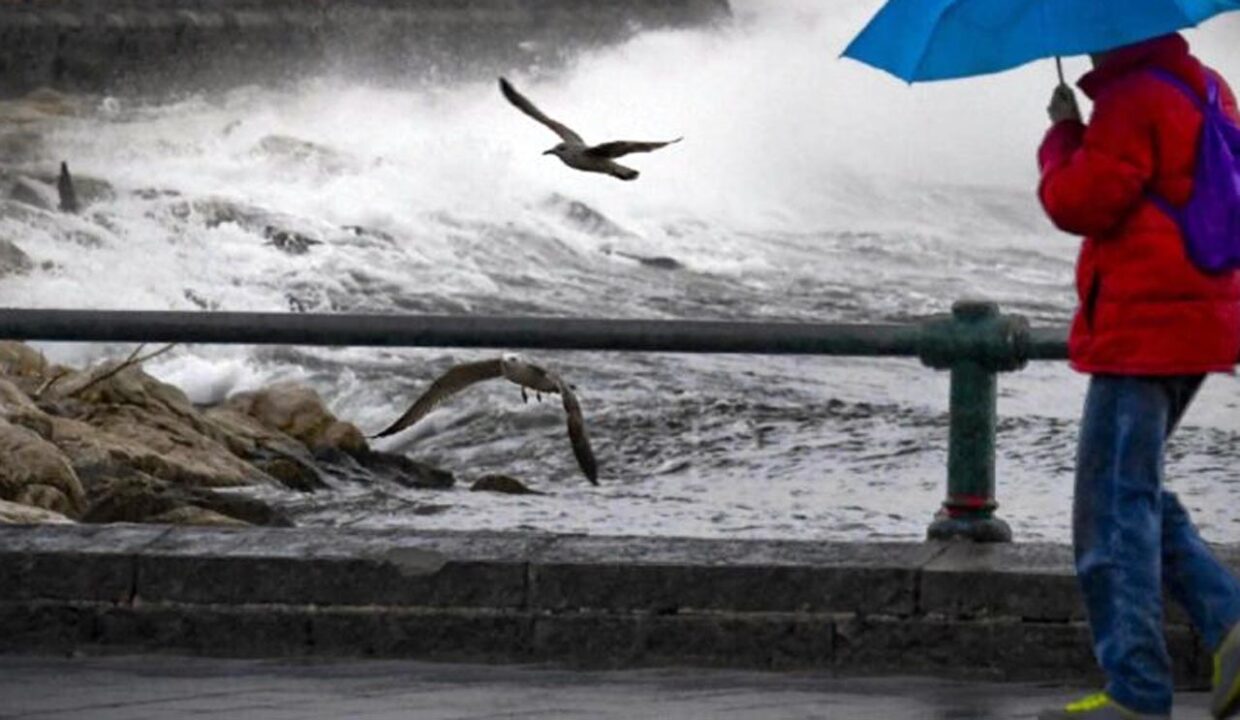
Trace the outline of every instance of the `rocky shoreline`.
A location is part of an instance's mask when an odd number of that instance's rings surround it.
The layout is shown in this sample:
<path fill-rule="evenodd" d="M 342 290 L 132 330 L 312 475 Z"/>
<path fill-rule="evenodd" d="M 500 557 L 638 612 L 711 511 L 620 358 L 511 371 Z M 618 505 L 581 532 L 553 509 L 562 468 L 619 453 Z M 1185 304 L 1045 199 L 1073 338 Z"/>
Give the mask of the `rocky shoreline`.
<path fill-rule="evenodd" d="M 0 353 L 0 523 L 115 522 L 229 526 L 290 526 L 293 521 L 278 507 L 248 494 L 242 489 L 272 488 L 311 493 L 337 482 L 393 482 L 406 487 L 445 488 L 455 484 L 452 474 L 398 455 L 375 452 L 355 425 L 336 419 L 313 389 L 293 383 L 279 383 L 256 391 L 236 394 L 216 406 L 195 406 L 182 391 L 147 374 L 133 358 L 108 360 L 89 368 L 75 369 L 52 364 L 40 353 L 22 342 L 2 341 Z"/>

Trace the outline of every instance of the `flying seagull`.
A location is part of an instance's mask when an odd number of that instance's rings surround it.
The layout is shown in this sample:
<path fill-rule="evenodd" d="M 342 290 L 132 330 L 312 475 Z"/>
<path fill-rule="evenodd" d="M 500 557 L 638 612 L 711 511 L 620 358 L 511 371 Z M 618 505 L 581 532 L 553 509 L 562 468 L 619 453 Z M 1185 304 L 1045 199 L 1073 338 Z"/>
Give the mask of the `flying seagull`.
<path fill-rule="evenodd" d="M 390 426 L 372 437 L 377 438 L 391 435 L 413 425 L 450 397 L 478 382 L 503 377 L 520 386 L 523 400 L 528 400 L 527 389 L 532 391 L 541 399 L 541 393 L 560 394 L 567 417 L 568 434 L 578 464 L 591 483 L 597 485 L 597 464 L 590 445 L 579 403 L 570 386 L 555 373 L 527 361 L 515 354 L 505 354 L 498 359 L 462 364 L 453 367 L 432 383 L 429 389 L 399 418 Z"/>
<path fill-rule="evenodd" d="M 556 156 L 565 164 L 580 171 L 603 173 L 627 181 L 635 180 L 639 175 L 637 171 L 617 163 L 615 159 L 635 152 L 650 152 L 680 141 L 684 138 L 661 142 L 616 141 L 592 146 L 587 145 L 581 136 L 570 128 L 546 115 L 518 91 L 504 78 L 499 79 L 501 91 L 510 102 L 524 113 L 552 130 L 561 138 L 562 142 L 542 154 Z"/>

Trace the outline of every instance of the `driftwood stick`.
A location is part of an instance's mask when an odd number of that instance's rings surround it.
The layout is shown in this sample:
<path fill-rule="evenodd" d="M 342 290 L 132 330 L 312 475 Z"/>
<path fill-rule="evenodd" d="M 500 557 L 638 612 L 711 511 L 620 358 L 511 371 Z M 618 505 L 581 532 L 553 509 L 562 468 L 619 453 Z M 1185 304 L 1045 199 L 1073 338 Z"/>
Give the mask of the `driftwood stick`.
<path fill-rule="evenodd" d="M 65 367 L 48 379 L 34 392 L 33 399 L 38 400 L 53 386 L 60 380 L 70 374 L 73 371 Z"/>
<path fill-rule="evenodd" d="M 138 365 L 155 358 L 175 348 L 177 344 L 173 343 L 165 346 L 144 356 L 138 356 L 145 344 L 139 346 L 124 361 L 93 378 L 85 384 L 69 393 L 69 397 L 78 395 L 93 386 L 118 374 L 128 368 Z"/>

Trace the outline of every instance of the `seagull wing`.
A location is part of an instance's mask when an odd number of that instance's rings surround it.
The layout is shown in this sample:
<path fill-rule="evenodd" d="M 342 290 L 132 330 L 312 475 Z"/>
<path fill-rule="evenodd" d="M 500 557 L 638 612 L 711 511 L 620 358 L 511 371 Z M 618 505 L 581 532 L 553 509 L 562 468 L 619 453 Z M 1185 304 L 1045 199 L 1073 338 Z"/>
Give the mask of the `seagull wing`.
<path fill-rule="evenodd" d="M 645 142 L 631 141 L 617 141 L 605 143 L 588 148 L 585 153 L 592 156 L 615 159 L 633 153 L 653 151 L 681 141 L 684 138 L 677 138 L 670 141 Z"/>
<path fill-rule="evenodd" d="M 567 414 L 567 428 L 574 454 L 582 471 L 593 485 L 598 485 L 597 479 L 598 475 L 597 465 L 585 427 L 582 411 L 575 395 L 568 384 L 564 382 L 557 376 L 552 376 L 555 382 L 562 399 L 564 408 Z"/>
<path fill-rule="evenodd" d="M 379 438 L 394 434 L 414 424 L 431 412 L 438 405 L 473 384 L 502 376 L 502 364 L 500 359 L 462 364 L 453 367 L 432 383 L 430 387 L 402 416 L 386 429 L 370 437 Z"/>
<path fill-rule="evenodd" d="M 563 124 L 547 116 L 530 101 L 516 90 L 504 77 L 499 79 L 501 90 L 507 100 L 524 113 L 549 128 L 566 142 L 577 144 L 584 144 L 583 138 L 574 131 Z"/>

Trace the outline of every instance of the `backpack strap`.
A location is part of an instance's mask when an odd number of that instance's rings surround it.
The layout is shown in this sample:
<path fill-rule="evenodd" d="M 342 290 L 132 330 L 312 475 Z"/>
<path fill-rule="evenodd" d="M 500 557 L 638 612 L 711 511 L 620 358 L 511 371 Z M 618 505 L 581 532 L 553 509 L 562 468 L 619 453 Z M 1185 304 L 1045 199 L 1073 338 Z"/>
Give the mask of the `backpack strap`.
<path fill-rule="evenodd" d="M 1150 74 L 1175 87 L 1191 100 L 1198 109 L 1204 113 L 1210 109 L 1218 106 L 1220 101 L 1219 83 L 1210 71 L 1205 72 L 1207 95 L 1204 100 L 1194 88 L 1177 75 L 1161 68 L 1153 68 L 1149 70 Z"/>
<path fill-rule="evenodd" d="M 1212 109 L 1221 110 L 1221 102 L 1218 81 L 1212 73 L 1206 71 L 1207 98 L 1203 99 L 1194 88 L 1176 74 L 1161 68 L 1150 68 L 1149 73 L 1153 76 L 1176 88 L 1184 95 L 1193 102 L 1194 106 L 1208 119 Z M 1147 189 L 1145 195 L 1149 199 L 1166 214 L 1179 224 L 1183 221 L 1183 211 L 1163 197 L 1152 191 Z"/>

